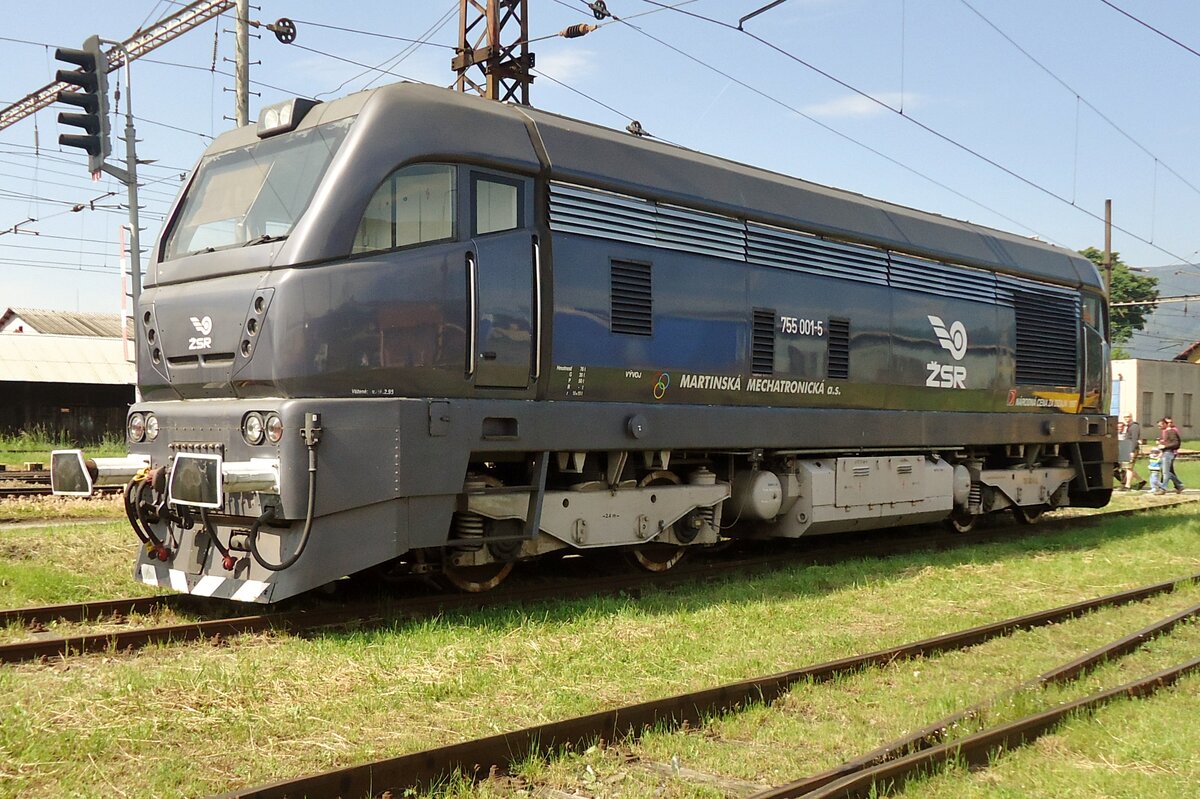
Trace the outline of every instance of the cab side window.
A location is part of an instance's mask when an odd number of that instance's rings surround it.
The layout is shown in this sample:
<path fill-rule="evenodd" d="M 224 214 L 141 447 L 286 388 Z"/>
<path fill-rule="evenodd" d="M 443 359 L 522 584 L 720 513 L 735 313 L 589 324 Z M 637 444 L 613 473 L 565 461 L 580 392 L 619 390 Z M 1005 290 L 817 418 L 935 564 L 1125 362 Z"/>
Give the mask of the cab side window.
<path fill-rule="evenodd" d="M 1105 336 L 1107 328 L 1105 314 L 1104 304 L 1102 299 L 1093 295 L 1084 293 L 1082 299 L 1081 315 L 1083 323 Z"/>
<path fill-rule="evenodd" d="M 473 202 L 472 206 L 473 222 L 473 235 L 480 235 L 519 228 L 521 217 L 521 183 L 490 176 L 474 175 L 472 179 Z"/>
<path fill-rule="evenodd" d="M 370 201 L 354 240 L 352 255 L 454 238 L 455 233 L 456 183 L 455 167 L 442 164 L 420 164 L 401 168 L 385 179 Z"/>

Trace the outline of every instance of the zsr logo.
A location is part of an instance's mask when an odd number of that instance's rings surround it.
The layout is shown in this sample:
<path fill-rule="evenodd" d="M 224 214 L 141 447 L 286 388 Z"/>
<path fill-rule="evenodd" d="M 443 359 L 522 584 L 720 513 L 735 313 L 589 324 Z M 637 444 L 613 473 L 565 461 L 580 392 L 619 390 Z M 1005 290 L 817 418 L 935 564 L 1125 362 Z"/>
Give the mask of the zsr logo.
<path fill-rule="evenodd" d="M 206 315 L 202 318 L 194 317 L 190 317 L 190 320 L 197 332 L 201 334 L 199 337 L 193 337 L 189 338 L 189 350 L 200 350 L 212 348 L 212 340 L 210 334 L 212 330 L 212 322 L 211 317 Z"/>
<path fill-rule="evenodd" d="M 656 400 L 662 400 L 666 392 L 670 385 L 670 376 L 668 372 L 663 372 L 658 375 L 653 391 L 653 394 Z"/>
<path fill-rule="evenodd" d="M 947 327 L 940 317 L 932 315 L 927 315 L 942 348 L 946 349 L 955 361 L 961 361 L 965 356 L 968 346 L 967 332 L 961 321 L 955 321 Z M 960 365 L 943 364 L 937 361 L 931 361 L 926 364 L 928 372 L 926 383 L 927 387 L 942 388 L 965 388 L 966 368 Z"/>

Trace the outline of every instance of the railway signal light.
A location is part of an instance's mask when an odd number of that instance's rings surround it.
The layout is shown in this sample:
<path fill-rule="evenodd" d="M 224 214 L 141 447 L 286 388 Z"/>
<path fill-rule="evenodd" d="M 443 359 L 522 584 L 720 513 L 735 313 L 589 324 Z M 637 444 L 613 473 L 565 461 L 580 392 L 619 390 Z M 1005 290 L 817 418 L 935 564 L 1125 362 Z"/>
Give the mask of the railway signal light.
<path fill-rule="evenodd" d="M 85 134 L 61 134 L 58 139 L 61 145 L 80 148 L 88 154 L 88 169 L 94 175 L 100 172 L 107 157 L 111 152 L 107 79 L 108 61 L 101 49 L 99 37 L 91 36 L 83 44 L 83 49 L 57 48 L 54 55 L 57 60 L 76 65 L 77 69 L 56 71 L 56 80 L 79 87 L 80 91 L 60 91 L 56 100 L 82 109 L 84 113 L 58 113 L 58 123 L 82 128 Z"/>

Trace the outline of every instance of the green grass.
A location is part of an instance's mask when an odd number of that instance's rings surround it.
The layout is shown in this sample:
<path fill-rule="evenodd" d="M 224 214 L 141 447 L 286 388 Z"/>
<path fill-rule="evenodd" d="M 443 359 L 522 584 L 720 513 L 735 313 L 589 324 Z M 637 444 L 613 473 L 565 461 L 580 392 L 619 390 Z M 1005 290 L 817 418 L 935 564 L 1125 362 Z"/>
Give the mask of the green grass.
<path fill-rule="evenodd" d="M 145 797 L 206 794 L 397 754 L 876 649 L 1200 570 L 1200 522 L 1190 507 L 1069 531 L 951 551 L 845 562 L 663 592 L 458 614 L 376 630 L 334 632 L 303 639 L 280 633 L 148 649 L 132 655 L 93 656 L 0 669 L 0 797 L 113 796 Z M 827 686 L 804 686 L 782 701 L 783 715 L 756 710 L 719 720 L 703 733 L 663 733 L 634 748 L 642 757 L 668 762 L 677 753 L 688 767 L 770 782 L 800 776 L 794 768 L 834 763 L 907 729 L 1166 615 L 1183 603 L 1200 601 L 1200 588 L 1077 621 L 1066 632 L 1034 631 L 964 653 L 865 673 Z M 12 563 L 5 605 L 39 602 L 42 592 L 96 591 L 111 596 L 132 588 L 122 551 L 133 538 L 119 523 L 83 527 L 0 530 L 0 544 L 26 554 Z M 529 775 L 591 795 L 652 796 L 665 779 L 655 776 L 619 776 L 615 754 L 600 750 L 527 766 Z M 666 796 L 715 796 L 713 790 L 667 780 Z M 450 786 L 450 795 L 501 795 L 507 787 Z M 1191 724 L 1179 724 L 1163 746 L 1195 744 Z M 69 580 L 22 578 L 48 561 Z M 1190 777 L 1195 761 L 1164 759 L 1164 765 Z M 1196 650 L 1194 631 L 1169 645 Z M 1155 795 L 1188 797 L 1172 788 Z"/>
<path fill-rule="evenodd" d="M 1187 488 L 1200 488 L 1200 459 L 1177 459 L 1174 463 L 1176 472 Z M 1148 480 L 1147 460 L 1143 457 L 1136 464 L 1136 471 L 1140 478 Z"/>
<path fill-rule="evenodd" d="M 103 523 L 60 523 L 44 526 L 0 528 L 0 607 L 6 608 L 127 596 L 145 592 L 130 578 L 138 544 L 126 520 Z"/>
<path fill-rule="evenodd" d="M 56 449 L 69 449 L 83 447 L 90 456 L 112 457 L 127 454 L 126 442 L 121 435 L 105 436 L 96 441 L 74 442 L 63 434 L 53 435 L 41 428 L 34 428 L 14 434 L 0 434 L 0 463 L 10 468 L 21 468 L 25 462 L 39 462 L 49 466 L 50 452 Z"/>

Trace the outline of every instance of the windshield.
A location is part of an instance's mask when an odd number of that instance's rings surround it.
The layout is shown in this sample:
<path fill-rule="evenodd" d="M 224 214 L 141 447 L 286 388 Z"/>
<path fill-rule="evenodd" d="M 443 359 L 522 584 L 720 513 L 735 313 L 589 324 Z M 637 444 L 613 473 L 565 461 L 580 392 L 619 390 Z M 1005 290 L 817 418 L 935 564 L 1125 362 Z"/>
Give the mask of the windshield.
<path fill-rule="evenodd" d="M 354 119 L 347 119 L 267 139 L 249 147 L 216 154 L 203 159 L 173 226 L 165 247 L 165 260 L 195 253 L 268 241 L 287 236 L 311 200 L 317 185 Z"/>

